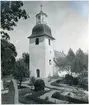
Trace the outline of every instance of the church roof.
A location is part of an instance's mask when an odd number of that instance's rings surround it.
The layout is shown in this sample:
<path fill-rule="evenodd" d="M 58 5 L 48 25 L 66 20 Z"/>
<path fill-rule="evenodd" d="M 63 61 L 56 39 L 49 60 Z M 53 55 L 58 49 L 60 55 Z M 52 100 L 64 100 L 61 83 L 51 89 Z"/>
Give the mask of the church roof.
<path fill-rule="evenodd" d="M 65 58 L 67 56 L 63 53 L 65 52 L 62 52 L 54 50 L 54 54 L 55 58 Z"/>
<path fill-rule="evenodd" d="M 31 36 L 28 38 L 31 38 L 41 36 L 47 36 L 54 40 L 53 36 L 52 38 L 51 30 L 49 26 L 45 24 L 37 24 L 33 27 Z"/>

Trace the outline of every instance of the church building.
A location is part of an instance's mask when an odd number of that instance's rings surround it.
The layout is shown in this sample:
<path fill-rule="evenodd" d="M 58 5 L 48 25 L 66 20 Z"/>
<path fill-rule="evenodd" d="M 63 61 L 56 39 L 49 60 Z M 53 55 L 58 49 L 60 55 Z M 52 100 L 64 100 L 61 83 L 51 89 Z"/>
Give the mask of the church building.
<path fill-rule="evenodd" d="M 31 36 L 27 38 L 29 38 L 29 46 L 30 60 L 29 69 L 31 73 L 31 77 L 32 76 L 40 78 L 45 78 L 49 76 L 52 76 L 54 72 L 54 60 L 53 62 L 54 56 L 54 44 L 53 44 L 55 39 L 52 35 L 50 27 L 47 24 L 47 14 L 42 11 L 42 7 L 41 5 L 41 10 L 36 16 L 36 25 L 33 27 Z"/>

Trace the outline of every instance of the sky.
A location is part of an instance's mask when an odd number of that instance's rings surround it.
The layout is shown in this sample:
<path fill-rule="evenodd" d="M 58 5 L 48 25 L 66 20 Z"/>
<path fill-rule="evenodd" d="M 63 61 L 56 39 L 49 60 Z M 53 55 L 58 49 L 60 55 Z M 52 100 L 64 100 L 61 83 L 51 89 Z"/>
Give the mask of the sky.
<path fill-rule="evenodd" d="M 29 40 L 27 37 L 31 35 L 32 31 L 32 29 L 36 24 L 36 19 L 35 17 L 37 13 L 39 13 L 41 8 L 40 7 L 41 3 L 43 6 L 43 12 L 44 12 L 48 15 L 47 24 L 51 29 L 52 33 L 52 36 L 56 39 L 54 42 L 54 49 L 60 51 L 64 51 L 64 52 L 66 55 L 70 47 L 71 48 L 72 48 L 74 52 L 80 48 L 85 52 L 89 51 L 88 50 L 88 24 L 89 26 L 88 19 L 88 8 L 89 2 L 85 1 L 24 1 L 24 4 L 23 8 L 26 9 L 26 10 L 30 17 L 26 20 L 21 19 L 17 24 L 17 27 L 14 27 L 14 30 L 10 32 L 9 33 L 10 37 L 11 37 L 10 41 L 16 46 L 16 49 L 18 54 L 17 58 L 19 58 L 21 57 L 23 52 L 29 52 Z"/>

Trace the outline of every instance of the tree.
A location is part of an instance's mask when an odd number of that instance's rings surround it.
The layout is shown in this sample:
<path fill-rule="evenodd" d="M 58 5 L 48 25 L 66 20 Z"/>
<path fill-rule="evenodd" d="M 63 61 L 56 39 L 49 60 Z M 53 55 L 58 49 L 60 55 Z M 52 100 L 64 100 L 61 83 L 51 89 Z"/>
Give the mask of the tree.
<path fill-rule="evenodd" d="M 72 49 L 70 48 L 68 52 L 67 58 L 69 62 L 70 66 L 75 58 L 75 55 Z"/>
<path fill-rule="evenodd" d="M 20 8 L 23 6 L 23 2 L 21 1 L 1 1 L 1 28 L 5 30 L 5 29 L 9 31 L 13 30 L 13 26 L 16 26 L 16 22 L 18 22 L 18 20 L 22 18 L 27 19 L 29 17 L 25 10 L 25 9 Z"/>
<path fill-rule="evenodd" d="M 88 54 L 86 52 L 86 54 L 79 48 L 80 49 L 76 52 L 76 56 L 77 58 L 80 62 L 83 67 L 81 68 L 84 69 L 88 69 Z"/>
<path fill-rule="evenodd" d="M 25 53 L 25 51 L 22 55 L 22 58 L 24 62 L 26 65 L 28 72 L 28 77 L 30 75 L 29 66 L 29 53 Z"/>
<path fill-rule="evenodd" d="M 86 54 L 79 48 L 76 53 L 76 56 L 72 63 L 72 69 L 71 67 L 72 71 L 73 71 L 77 73 L 80 73 L 84 70 L 86 70 L 87 72 L 88 68 L 88 54 Z"/>
<path fill-rule="evenodd" d="M 64 58 L 58 58 L 57 61 L 58 65 L 61 69 L 62 71 L 65 70 L 69 72 L 69 64 L 67 58 L 66 57 Z"/>
<path fill-rule="evenodd" d="M 82 66 L 79 60 L 80 59 L 75 58 L 72 63 L 71 70 L 71 71 L 76 73 L 80 73 L 81 71 Z"/>
<path fill-rule="evenodd" d="M 36 81 L 35 79 L 34 85 L 35 91 L 42 91 L 40 90 L 44 91 L 45 87 L 45 82 L 41 79 L 37 79 Z"/>
<path fill-rule="evenodd" d="M 25 51 L 22 55 L 22 57 L 28 68 L 29 68 L 29 53 L 25 53 Z"/>
<path fill-rule="evenodd" d="M 15 58 L 17 55 L 17 53 L 14 45 L 6 40 L 5 39 L 1 39 L 1 61 L 2 73 L 2 77 L 11 73 L 11 69 L 12 69 L 15 63 Z"/>
<path fill-rule="evenodd" d="M 13 74 L 14 78 L 18 80 L 19 82 L 19 86 L 21 87 L 22 82 L 24 78 L 28 75 L 28 74 L 27 70 L 28 72 L 26 65 L 23 60 L 24 59 L 18 59 L 20 60 L 16 61 L 16 63 L 14 67 Z"/>
<path fill-rule="evenodd" d="M 83 62 L 85 70 L 89 71 L 88 70 L 88 54 L 86 53 L 84 53 L 84 57 Z"/>
<path fill-rule="evenodd" d="M 68 53 L 67 57 L 66 57 L 69 64 L 72 69 L 72 65 L 75 59 L 75 55 L 72 49 L 70 48 L 68 52 Z M 72 76 L 72 72 L 73 72 L 71 68 L 71 74 Z"/>
<path fill-rule="evenodd" d="M 10 70 L 12 69 L 15 62 L 15 58 L 17 54 L 16 51 L 14 44 L 10 43 L 10 35 L 9 37 L 8 33 L 4 32 L 4 30 L 10 31 L 13 30 L 14 26 L 16 26 L 16 24 L 18 21 L 18 20 L 22 18 L 27 19 L 29 17 L 25 10 L 25 9 L 20 8 L 23 6 L 23 2 L 21 1 L 1 1 L 1 27 L 2 31 L 0 31 L 1 35 L 1 62 L 2 70 L 2 74 L 9 74 L 8 71 L 10 69 Z M 7 67 L 11 67 L 9 68 Z"/>

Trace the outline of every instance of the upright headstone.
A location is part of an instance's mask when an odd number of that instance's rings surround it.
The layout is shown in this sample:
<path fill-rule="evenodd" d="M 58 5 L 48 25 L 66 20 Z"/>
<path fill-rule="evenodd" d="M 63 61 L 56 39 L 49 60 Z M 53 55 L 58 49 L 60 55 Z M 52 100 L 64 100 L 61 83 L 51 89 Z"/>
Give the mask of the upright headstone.
<path fill-rule="evenodd" d="M 2 79 L 1 82 L 1 90 L 4 90 L 3 81 Z"/>
<path fill-rule="evenodd" d="M 18 88 L 16 80 L 12 79 L 9 85 L 9 91 L 8 96 L 9 94 L 9 101 L 8 99 L 9 103 L 10 104 L 18 104 Z"/>

